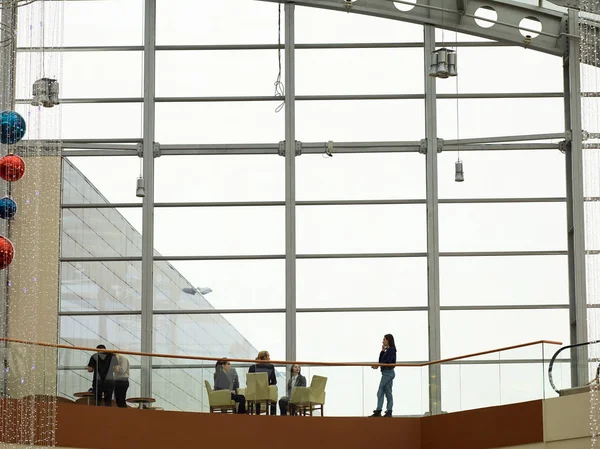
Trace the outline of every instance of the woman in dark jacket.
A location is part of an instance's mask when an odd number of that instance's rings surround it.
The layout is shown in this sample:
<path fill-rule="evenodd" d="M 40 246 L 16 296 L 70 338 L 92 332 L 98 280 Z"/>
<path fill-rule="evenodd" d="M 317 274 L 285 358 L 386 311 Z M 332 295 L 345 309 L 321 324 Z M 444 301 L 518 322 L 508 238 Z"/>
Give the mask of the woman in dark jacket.
<path fill-rule="evenodd" d="M 266 372 L 268 376 L 269 385 L 276 385 L 277 382 L 274 365 L 270 361 L 270 355 L 268 351 L 260 351 L 256 359 L 258 363 L 250 367 L 248 373 L 257 373 Z M 271 406 L 270 415 L 276 415 L 276 403 Z M 256 413 L 260 415 L 260 404 L 256 404 Z"/>
<path fill-rule="evenodd" d="M 379 387 L 377 393 L 377 407 L 372 416 L 373 417 L 381 417 L 381 415 L 385 395 L 387 402 L 386 411 L 384 417 L 392 417 L 393 401 L 393 395 L 392 390 L 393 384 L 393 380 L 395 376 L 394 367 L 382 366 L 381 369 L 381 378 Z M 383 339 L 381 352 L 380 352 L 378 364 L 396 364 L 396 349 L 393 335 L 389 334 L 386 334 Z M 377 366 L 373 366 L 372 369 L 377 369 Z"/>
<path fill-rule="evenodd" d="M 289 402 L 291 397 L 293 387 L 307 387 L 306 379 L 301 373 L 301 368 L 299 364 L 293 364 L 290 373 L 290 377 L 287 386 L 287 396 L 282 397 L 279 401 L 280 413 L 282 416 L 287 414 L 289 406 Z"/>
<path fill-rule="evenodd" d="M 245 396 L 236 394 L 239 387 L 239 379 L 235 368 L 231 368 L 230 362 L 225 359 L 221 359 L 215 364 L 214 385 L 214 390 L 231 390 L 231 399 L 238 403 L 237 414 L 246 414 L 245 403 Z"/>
<path fill-rule="evenodd" d="M 269 385 L 276 385 L 277 382 L 274 365 L 270 361 L 270 355 L 268 351 L 260 351 L 256 359 L 258 363 L 250 367 L 248 373 L 255 373 L 266 372 L 268 375 Z"/>

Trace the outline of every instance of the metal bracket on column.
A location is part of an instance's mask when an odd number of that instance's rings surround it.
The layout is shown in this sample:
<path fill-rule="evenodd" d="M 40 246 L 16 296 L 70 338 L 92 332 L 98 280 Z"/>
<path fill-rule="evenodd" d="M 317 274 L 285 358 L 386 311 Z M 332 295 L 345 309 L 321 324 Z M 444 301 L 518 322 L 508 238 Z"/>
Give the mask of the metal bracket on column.
<path fill-rule="evenodd" d="M 565 140 L 559 142 L 559 151 L 564 154 L 571 149 L 572 135 L 572 131 L 568 130 L 566 131 L 565 132 Z"/>
<path fill-rule="evenodd" d="M 153 145 L 153 158 L 157 158 L 161 156 L 160 148 L 160 144 L 156 142 Z M 138 157 L 143 158 L 143 143 L 138 143 L 137 146 L 137 153 Z"/>
<path fill-rule="evenodd" d="M 295 155 L 299 157 L 302 153 L 302 142 L 300 141 L 295 141 Z M 278 155 L 284 157 L 285 155 L 285 141 L 280 141 L 279 144 L 278 151 Z"/>
<path fill-rule="evenodd" d="M 560 142 L 559 143 L 559 151 L 564 154 L 565 153 L 570 149 L 571 141 L 569 140 L 564 140 Z"/>
<path fill-rule="evenodd" d="M 419 153 L 423 154 L 427 154 L 427 139 L 421 139 L 420 142 Z M 440 138 L 437 138 L 437 153 L 441 153 L 443 149 L 444 144 L 444 140 Z"/>
<path fill-rule="evenodd" d="M 565 130 L 565 140 L 569 142 L 573 141 L 572 140 L 572 132 L 571 130 L 567 130 L 566 132 Z"/>

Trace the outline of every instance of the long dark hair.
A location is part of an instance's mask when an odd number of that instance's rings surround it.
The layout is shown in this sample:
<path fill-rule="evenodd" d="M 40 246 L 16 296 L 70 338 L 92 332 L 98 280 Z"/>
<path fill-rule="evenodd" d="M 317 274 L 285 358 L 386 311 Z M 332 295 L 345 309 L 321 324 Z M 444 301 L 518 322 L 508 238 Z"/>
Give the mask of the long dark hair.
<path fill-rule="evenodd" d="M 394 347 L 395 349 L 395 343 L 394 338 L 392 334 L 386 334 L 384 337 L 388 342 L 389 347 Z"/>
<path fill-rule="evenodd" d="M 287 386 L 289 391 L 292 387 L 291 385 L 292 381 L 293 371 L 293 367 L 297 365 L 299 367 L 298 376 L 301 376 L 301 367 L 299 364 L 295 363 L 290 368 L 290 377 L 287 384 Z"/>

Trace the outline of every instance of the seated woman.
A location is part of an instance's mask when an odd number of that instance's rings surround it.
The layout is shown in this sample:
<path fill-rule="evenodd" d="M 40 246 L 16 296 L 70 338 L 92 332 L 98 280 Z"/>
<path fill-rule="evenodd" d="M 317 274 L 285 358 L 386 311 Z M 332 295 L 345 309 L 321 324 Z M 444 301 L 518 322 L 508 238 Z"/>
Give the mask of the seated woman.
<path fill-rule="evenodd" d="M 269 385 L 276 385 L 277 383 L 274 366 L 270 361 L 270 355 L 268 351 L 260 351 L 256 359 L 258 363 L 250 367 L 248 373 L 257 373 L 266 372 L 268 375 Z M 271 415 L 276 415 L 276 406 L 277 405 L 273 404 L 270 411 Z M 256 404 L 256 413 L 260 415 L 260 404 Z"/>
<path fill-rule="evenodd" d="M 230 362 L 225 359 L 221 359 L 215 364 L 214 385 L 214 390 L 231 390 L 231 397 L 238 405 L 237 414 L 246 414 L 245 401 L 245 396 L 236 394 L 239 387 L 239 379 L 235 368 L 231 367 Z"/>
<path fill-rule="evenodd" d="M 301 373 L 301 368 L 299 364 L 294 364 L 291 369 L 290 374 L 291 375 L 287 384 L 287 396 L 283 396 L 279 401 L 280 415 L 287 415 L 290 400 L 292 392 L 292 388 L 297 387 L 307 387 L 306 379 Z"/>

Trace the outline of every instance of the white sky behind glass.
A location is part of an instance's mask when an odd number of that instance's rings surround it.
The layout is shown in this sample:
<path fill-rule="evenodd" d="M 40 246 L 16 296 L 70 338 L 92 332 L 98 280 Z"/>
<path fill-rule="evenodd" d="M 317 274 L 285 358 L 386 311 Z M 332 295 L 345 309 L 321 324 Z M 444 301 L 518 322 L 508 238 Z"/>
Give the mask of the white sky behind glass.
<path fill-rule="evenodd" d="M 298 260 L 298 307 L 427 305 L 425 259 Z M 164 255 L 199 254 L 284 254 L 284 212 L 282 207 L 266 208 L 156 209 L 155 248 Z M 528 258 L 443 258 L 440 264 L 442 305 L 515 304 L 567 304 L 566 257 Z M 425 206 L 304 207 L 298 209 L 298 253 L 426 251 Z M 473 250 L 566 249 L 565 210 L 562 204 L 440 205 L 440 242 L 442 251 Z M 273 156 L 221 157 L 163 157 L 156 159 L 156 201 L 231 201 L 284 199 L 284 158 Z M 425 198 L 425 160 L 418 154 L 303 156 L 297 158 L 297 197 L 302 200 L 412 198 Z M 422 93 L 422 51 L 418 49 L 297 51 L 297 94 Z M 427 359 L 426 313 L 412 312 L 388 314 L 303 314 L 298 316 L 298 358 L 316 360 L 370 360 L 376 358 L 382 333 L 391 332 L 398 337 L 400 360 Z M 439 158 L 439 198 L 546 196 L 565 196 L 564 157 L 557 151 L 463 153 L 466 182 L 453 183 L 455 153 L 443 152 Z M 278 68 L 276 51 L 160 52 L 157 56 L 157 94 L 161 96 L 228 95 L 271 95 Z M 159 0 L 157 44 L 277 43 L 277 5 L 248 0 Z M 297 102 L 297 140 L 306 141 L 418 140 L 424 137 L 423 101 Z M 284 139 L 283 112 L 275 113 L 277 102 L 267 103 L 157 104 L 157 141 L 161 143 L 273 143 Z M 561 59 L 517 48 L 459 48 L 459 78 L 437 81 L 439 93 L 462 92 L 561 92 Z M 456 100 L 438 101 L 438 129 L 441 138 L 563 132 L 562 99 L 460 100 L 457 134 Z M 568 311 L 442 313 L 442 351 L 446 356 L 544 338 L 568 341 Z M 284 261 L 237 262 L 173 262 L 174 266 L 195 285 L 214 288 L 208 298 L 216 308 L 284 307 Z M 141 96 L 142 57 L 138 52 L 124 53 L 67 54 L 64 59 L 64 97 Z M 142 0 L 65 3 L 65 45 L 122 45 L 142 43 Z M 296 42 L 381 42 L 422 41 L 421 26 L 369 17 L 296 7 Z M 63 106 L 63 138 L 137 137 L 141 136 L 141 106 L 129 104 Z M 136 201 L 134 184 L 139 172 L 138 158 L 76 158 L 72 160 L 110 201 Z M 233 315 L 226 316 L 257 348 L 269 350 L 273 358 L 284 358 L 284 315 Z M 133 224 L 141 230 L 140 211 L 124 211 Z M 365 371 L 365 383 L 376 382 L 377 372 Z M 344 380 L 331 371 L 332 385 Z M 454 40 L 454 33 L 444 32 L 445 40 Z"/>

